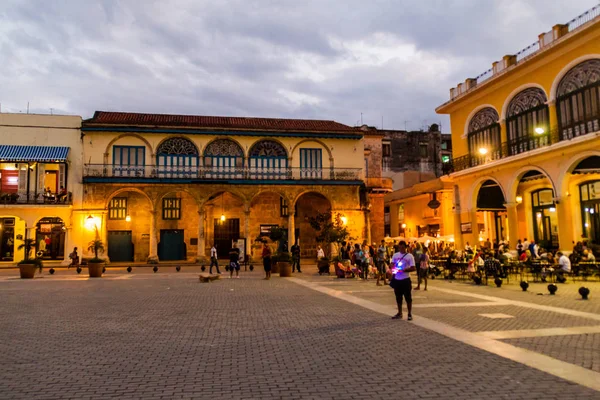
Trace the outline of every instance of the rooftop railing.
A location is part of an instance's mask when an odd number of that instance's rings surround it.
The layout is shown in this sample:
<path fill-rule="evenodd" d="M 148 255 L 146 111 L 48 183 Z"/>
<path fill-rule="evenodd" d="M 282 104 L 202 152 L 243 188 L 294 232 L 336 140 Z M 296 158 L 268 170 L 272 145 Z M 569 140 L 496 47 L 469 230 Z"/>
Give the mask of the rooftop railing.
<path fill-rule="evenodd" d="M 514 56 L 508 56 L 494 63 L 495 67 L 487 70 L 480 74 L 475 79 L 467 80 L 471 82 L 467 85 L 461 83 L 455 88 L 450 88 L 450 99 L 446 104 L 456 99 L 477 88 L 478 86 L 509 68 L 525 61 L 545 48 L 560 37 L 575 31 L 600 16 L 600 5 L 597 5 L 563 25 L 557 25 L 550 31 L 539 35 L 539 39 L 535 42 L 518 52 Z"/>

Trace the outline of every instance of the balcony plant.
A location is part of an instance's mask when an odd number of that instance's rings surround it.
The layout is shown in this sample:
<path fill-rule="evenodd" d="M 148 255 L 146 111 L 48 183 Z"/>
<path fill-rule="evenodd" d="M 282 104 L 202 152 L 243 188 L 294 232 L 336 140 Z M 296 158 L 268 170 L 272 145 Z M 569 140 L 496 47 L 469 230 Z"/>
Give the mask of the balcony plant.
<path fill-rule="evenodd" d="M 99 254 L 103 254 L 105 249 L 102 241 L 98 239 L 95 239 L 88 244 L 88 251 L 95 253 L 93 258 L 87 261 L 89 276 L 92 277 L 102 277 L 103 270 L 105 265 L 105 260 L 100 258 L 99 259 Z"/>
<path fill-rule="evenodd" d="M 40 273 L 42 272 L 43 264 L 41 259 L 39 258 L 30 259 L 30 254 L 36 243 L 34 239 L 25 239 L 23 243 L 18 246 L 18 250 L 25 249 L 24 259 L 18 263 L 19 268 L 20 272 L 20 277 L 23 279 L 30 279 L 34 278 L 35 272 L 38 268 Z"/>

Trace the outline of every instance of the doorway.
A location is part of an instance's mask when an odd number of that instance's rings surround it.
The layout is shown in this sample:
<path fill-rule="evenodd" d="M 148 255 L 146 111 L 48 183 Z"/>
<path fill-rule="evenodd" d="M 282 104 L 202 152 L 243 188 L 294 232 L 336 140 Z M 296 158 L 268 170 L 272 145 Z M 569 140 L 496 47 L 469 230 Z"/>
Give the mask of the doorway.
<path fill-rule="evenodd" d="M 240 219 L 233 218 L 222 221 L 219 219 L 214 219 L 214 243 L 216 244 L 218 257 L 227 258 L 232 247 L 232 241 L 239 239 L 240 234 L 239 233 Z"/>
<path fill-rule="evenodd" d="M 108 255 L 111 262 L 134 262 L 134 246 L 132 240 L 132 231 L 108 231 Z"/>
<path fill-rule="evenodd" d="M 186 260 L 186 245 L 184 239 L 184 230 L 170 229 L 164 229 L 160 231 L 160 242 L 158 246 L 158 256 L 161 261 L 171 261 Z"/>
<path fill-rule="evenodd" d="M 39 258 L 56 260 L 56 259 L 64 259 L 65 235 L 65 231 L 64 224 L 61 218 L 55 217 L 45 217 L 38 222 L 36 228 L 36 254 Z"/>

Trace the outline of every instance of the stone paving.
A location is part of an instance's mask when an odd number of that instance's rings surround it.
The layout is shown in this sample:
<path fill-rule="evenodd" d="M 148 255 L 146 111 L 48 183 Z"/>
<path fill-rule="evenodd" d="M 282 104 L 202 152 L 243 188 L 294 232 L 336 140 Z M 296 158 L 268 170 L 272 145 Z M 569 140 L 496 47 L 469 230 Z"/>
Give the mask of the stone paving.
<path fill-rule="evenodd" d="M 0 271 L 0 398 L 5 399 L 203 398 L 208 399 L 434 399 L 599 399 L 599 393 L 540 371 L 478 349 L 403 321 L 397 321 L 276 276 L 270 281 L 263 281 L 261 271 L 242 273 L 242 278 L 200 284 L 193 268 L 176 273 L 173 268 L 162 268 L 155 274 L 149 269 L 138 268 L 131 275 L 120 269 L 110 270 L 103 279 L 92 279 L 64 270 L 29 281 L 17 279 L 15 270 Z M 373 282 L 345 281 L 305 274 L 297 276 L 389 304 L 393 304 L 393 296 L 388 287 L 375 287 Z M 415 292 L 415 302 L 434 305 L 431 309 L 415 309 L 415 313 L 435 311 L 443 315 L 464 309 L 460 307 L 438 307 L 445 303 L 474 303 L 483 301 L 431 289 L 427 292 Z M 550 353 L 556 346 L 544 342 L 538 345 L 540 352 Z M 540 321 L 552 317 L 532 311 Z M 437 281 L 432 287 L 457 287 Z M 586 346 L 598 346 L 595 336 Z M 595 357 L 588 368 L 595 369 Z"/>

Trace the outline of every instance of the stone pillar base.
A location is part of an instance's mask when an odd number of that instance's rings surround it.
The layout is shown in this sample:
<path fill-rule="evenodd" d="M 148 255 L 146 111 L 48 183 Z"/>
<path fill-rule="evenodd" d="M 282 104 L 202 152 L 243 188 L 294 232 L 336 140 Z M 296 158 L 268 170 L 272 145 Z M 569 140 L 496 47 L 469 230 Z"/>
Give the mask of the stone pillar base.
<path fill-rule="evenodd" d="M 149 256 L 147 259 L 147 263 L 150 264 L 158 264 L 159 260 L 158 256 Z"/>

